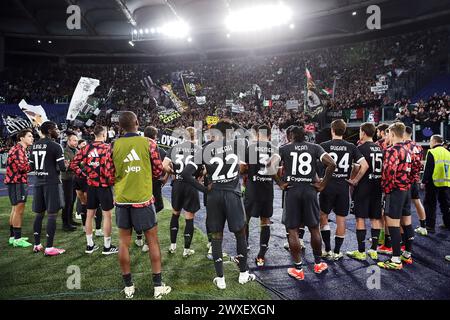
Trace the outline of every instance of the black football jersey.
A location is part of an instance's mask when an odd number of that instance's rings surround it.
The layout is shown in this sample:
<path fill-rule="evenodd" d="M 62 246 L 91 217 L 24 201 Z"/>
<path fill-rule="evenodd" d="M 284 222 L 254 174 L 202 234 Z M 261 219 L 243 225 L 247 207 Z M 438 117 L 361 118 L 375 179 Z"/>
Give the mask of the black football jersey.
<path fill-rule="evenodd" d="M 322 156 L 326 153 L 323 148 L 319 145 L 307 142 L 292 142 L 281 147 L 279 152 L 283 166 L 283 180 L 291 184 L 300 183 L 311 183 L 315 181 L 316 175 L 316 164 L 318 160 L 321 161 Z"/>
<path fill-rule="evenodd" d="M 234 191 L 240 193 L 239 168 L 240 170 L 239 164 L 245 162 L 245 157 L 246 145 L 245 140 L 241 139 L 227 140 L 222 139 L 218 141 L 211 141 L 204 144 L 202 148 L 203 150 L 203 163 L 207 171 L 209 181 L 211 181 L 214 189 Z"/>
<path fill-rule="evenodd" d="M 179 180 L 179 181 L 183 180 L 181 174 L 187 164 L 190 162 L 196 163 L 195 155 L 200 159 L 201 153 L 201 148 L 193 143 L 189 141 L 185 141 L 172 147 L 168 150 L 166 156 L 172 161 L 175 174 L 175 180 Z"/>
<path fill-rule="evenodd" d="M 273 197 L 273 178 L 267 171 L 266 165 L 272 155 L 278 153 L 278 152 L 270 142 L 259 141 L 249 145 L 246 149 L 246 162 L 248 165 L 248 176 L 246 192 L 249 197 L 254 198 L 259 198 L 261 199 L 269 197 Z"/>
<path fill-rule="evenodd" d="M 383 163 L 383 152 L 381 147 L 377 144 L 373 142 L 366 142 L 358 146 L 359 150 L 366 160 L 369 166 L 369 168 L 365 174 L 360 181 L 359 185 L 365 184 L 369 184 L 373 183 L 380 184 L 381 182 L 382 171 Z"/>
<path fill-rule="evenodd" d="M 36 175 L 36 181 L 35 185 L 61 184 L 60 171 L 66 171 L 66 167 L 64 161 L 64 152 L 62 146 L 49 138 L 43 138 L 33 144 L 30 156 L 30 164 Z"/>
<path fill-rule="evenodd" d="M 345 181 L 345 179 L 349 179 L 352 168 L 352 163 L 358 163 L 364 159 L 363 155 L 361 153 L 355 145 L 344 140 L 334 139 L 320 144 L 323 148 L 330 156 L 336 163 L 336 168 L 333 174 L 331 182 L 335 181 Z"/>

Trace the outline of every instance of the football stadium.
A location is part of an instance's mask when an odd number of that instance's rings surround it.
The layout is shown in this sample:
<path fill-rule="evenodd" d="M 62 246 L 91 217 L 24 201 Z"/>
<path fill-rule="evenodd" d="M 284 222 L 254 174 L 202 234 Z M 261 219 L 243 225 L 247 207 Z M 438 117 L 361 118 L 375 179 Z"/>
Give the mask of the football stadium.
<path fill-rule="evenodd" d="M 264 318 L 288 316 L 285 300 L 304 301 L 421 300 L 450 300 L 450 2 L 446 0 L 411 1 L 403 0 L 247 0 L 2 0 L 0 6 L 0 300 L 149 300 L 173 318 L 257 315 Z"/>

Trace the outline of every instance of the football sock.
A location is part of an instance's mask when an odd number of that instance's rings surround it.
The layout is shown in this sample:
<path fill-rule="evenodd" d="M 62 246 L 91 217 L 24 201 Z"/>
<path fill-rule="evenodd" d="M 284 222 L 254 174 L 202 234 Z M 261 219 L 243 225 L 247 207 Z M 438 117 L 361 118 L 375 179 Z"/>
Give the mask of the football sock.
<path fill-rule="evenodd" d="M 426 220 L 420 220 L 420 227 L 425 228 L 426 228 Z"/>
<path fill-rule="evenodd" d="M 378 229 L 371 229 L 371 234 L 372 238 L 371 249 L 373 250 L 377 250 L 378 243 L 380 232 L 382 230 Z"/>
<path fill-rule="evenodd" d="M 15 240 L 17 240 L 21 238 L 21 228 L 15 228 L 14 226 L 13 230 L 14 228 L 14 236 Z"/>
<path fill-rule="evenodd" d="M 122 275 L 123 279 L 124 282 L 126 287 L 129 287 L 133 285 L 132 280 L 132 278 L 131 273 L 126 274 Z"/>
<path fill-rule="evenodd" d="M 104 237 L 104 247 L 107 249 L 111 247 L 111 237 Z"/>
<path fill-rule="evenodd" d="M 184 235 L 185 247 L 186 249 L 190 248 L 193 236 L 194 230 L 194 219 L 186 219 L 185 222 L 185 228 Z"/>
<path fill-rule="evenodd" d="M 53 242 L 55 234 L 56 228 L 56 222 L 57 214 L 49 214 L 48 217 L 47 222 L 47 226 L 46 230 L 47 234 L 47 242 L 46 247 L 49 248 L 53 247 Z"/>
<path fill-rule="evenodd" d="M 331 251 L 331 234 L 330 227 L 327 223 L 321 230 L 322 239 L 325 245 L 325 251 L 327 252 Z"/>
<path fill-rule="evenodd" d="M 212 254 L 214 261 L 214 265 L 216 273 L 218 277 L 223 277 L 223 264 L 222 243 L 222 239 L 212 239 L 211 243 L 212 245 Z"/>
<path fill-rule="evenodd" d="M 391 239 L 393 252 L 393 257 L 400 257 L 401 253 L 401 244 L 400 246 L 401 237 L 400 228 L 398 227 L 389 227 L 389 231 Z"/>
<path fill-rule="evenodd" d="M 334 253 L 339 253 L 345 237 L 343 236 L 335 236 L 335 246 Z"/>
<path fill-rule="evenodd" d="M 390 234 L 388 235 L 389 234 L 385 234 L 385 247 L 390 248 L 392 247 L 392 238 Z"/>
<path fill-rule="evenodd" d="M 176 243 L 177 241 L 177 236 L 179 225 L 179 215 L 172 214 L 172 216 L 170 222 L 170 239 L 172 244 Z"/>
<path fill-rule="evenodd" d="M 157 274 L 152 274 L 152 278 L 154 287 L 157 287 L 162 285 L 162 277 L 161 273 L 155 273 Z"/>
<path fill-rule="evenodd" d="M 36 213 L 33 228 L 34 235 L 35 245 L 39 245 L 41 243 L 40 238 L 42 230 L 42 224 L 44 216 L 44 213 Z"/>
<path fill-rule="evenodd" d="M 88 235 L 87 233 L 86 236 L 87 244 L 88 246 L 92 246 L 94 245 L 93 238 L 93 234 Z"/>
<path fill-rule="evenodd" d="M 258 255 L 259 258 L 263 258 L 265 255 L 268 249 L 268 244 L 270 237 L 270 225 L 263 225 L 262 227 L 261 225 L 260 238 L 260 249 Z"/>
<path fill-rule="evenodd" d="M 241 232 L 237 232 L 239 233 L 235 233 L 237 245 L 237 252 L 238 264 L 240 271 L 240 272 L 244 272 L 248 270 L 247 265 L 247 243 L 245 238 L 245 234 Z"/>
<path fill-rule="evenodd" d="M 365 251 L 365 244 L 366 230 L 364 229 L 362 230 L 356 230 L 356 233 L 358 245 L 358 251 L 362 253 L 366 252 Z"/>
<path fill-rule="evenodd" d="M 81 204 L 81 214 L 80 212 L 82 219 L 82 225 L 85 226 L 87 213 L 87 206 L 85 204 Z"/>
<path fill-rule="evenodd" d="M 14 230 L 12 225 L 10 225 L 10 237 L 14 237 Z"/>
<path fill-rule="evenodd" d="M 403 226 L 404 230 L 405 238 L 405 251 L 412 253 L 412 249 L 414 238 L 414 231 L 412 225 L 407 225 L 409 226 Z"/>

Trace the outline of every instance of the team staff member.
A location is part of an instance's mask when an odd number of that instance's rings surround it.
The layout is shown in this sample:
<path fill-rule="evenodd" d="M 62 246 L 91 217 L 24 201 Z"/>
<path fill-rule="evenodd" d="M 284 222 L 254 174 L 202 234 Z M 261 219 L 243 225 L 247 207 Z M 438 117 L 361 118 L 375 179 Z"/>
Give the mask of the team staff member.
<path fill-rule="evenodd" d="M 87 181 L 85 176 L 80 173 L 80 175 L 75 174 L 74 176 L 73 187 L 75 191 L 77 199 L 76 203 L 77 211 L 81 216 L 83 228 L 83 232 L 85 232 L 85 227 L 87 210 L 86 206 L 87 202 Z M 78 142 L 78 146 L 76 154 L 87 145 L 87 141 L 81 138 Z"/>
<path fill-rule="evenodd" d="M 137 117 L 133 112 L 125 111 L 119 116 L 119 125 L 125 134 L 115 141 L 112 147 L 112 156 L 113 164 L 111 171 L 115 173 L 115 182 L 114 187 L 116 199 L 116 222 L 119 229 L 120 244 L 119 249 L 119 261 L 123 279 L 125 286 L 124 291 L 126 298 L 133 298 L 135 290 L 131 275 L 129 250 L 133 228 L 138 232 L 143 232 L 147 241 L 151 263 L 155 299 L 159 299 L 171 292 L 171 287 L 167 286 L 162 282 L 161 267 L 161 257 L 154 201 L 152 184 L 153 178 L 158 178 L 162 173 L 163 169 L 161 160 L 154 141 L 141 136 L 137 132 L 139 125 Z"/>
<path fill-rule="evenodd" d="M 423 236 L 427 236 L 426 223 L 426 216 L 425 211 L 420 199 L 419 190 L 419 184 L 421 171 L 423 170 L 422 160 L 423 158 L 423 148 L 415 142 L 411 140 L 412 132 L 412 127 L 407 126 L 405 130 L 404 141 L 406 146 L 409 150 L 411 154 L 412 158 L 412 177 L 413 179 L 411 187 L 411 199 L 414 204 L 419 218 L 420 226 L 414 230 L 415 232 Z"/>
<path fill-rule="evenodd" d="M 34 140 L 32 132 L 30 129 L 24 129 L 17 134 L 18 143 L 13 147 L 12 147 L 8 153 L 6 172 L 4 180 L 4 184 L 7 185 L 9 197 L 12 207 L 9 223 L 10 225 L 10 233 L 9 244 L 15 247 L 28 247 L 32 245 L 28 240 L 28 238 L 22 238 L 21 231 L 23 216 L 28 190 L 28 173 L 31 169 L 28 160 L 26 149 L 32 145 Z"/>
<path fill-rule="evenodd" d="M 66 171 L 68 163 L 64 159 L 63 149 L 55 140 L 59 138 L 59 130 L 55 122 L 47 121 L 41 125 L 40 130 L 44 137 L 33 144 L 30 160 L 32 171 L 35 171 L 36 179 L 33 194 L 33 202 L 32 209 L 36 214 L 33 228 L 35 244 L 32 250 L 36 253 L 43 251 L 46 256 L 54 256 L 63 254 L 66 250 L 53 247 L 56 225 L 57 214 L 64 206 L 64 198 L 60 173 Z M 46 210 L 48 214 L 46 231 L 47 237 L 47 244 L 45 250 L 41 244 L 42 223 Z"/>
<path fill-rule="evenodd" d="M 114 206 L 113 196 L 111 187 L 114 182 L 114 177 L 111 173 L 112 162 L 110 152 L 110 145 L 105 143 L 107 135 L 106 127 L 98 125 L 94 127 L 95 140 L 80 151 L 71 162 L 70 167 L 77 175 L 86 176 L 88 185 L 87 194 L 87 205 L 86 232 L 87 246 L 85 252 L 89 255 L 99 248 L 94 243 L 93 239 L 92 222 L 93 218 L 100 206 L 104 217 L 104 246 L 102 254 L 107 255 L 113 254 L 118 252 L 117 248 L 111 244 L 112 220 L 112 210 Z"/>
<path fill-rule="evenodd" d="M 392 258 L 386 261 L 378 263 L 378 266 L 386 269 L 397 270 L 401 270 L 403 266 L 402 262 L 409 264 L 412 263 L 411 253 L 414 236 L 414 231 L 411 224 L 411 213 L 410 209 L 411 203 L 410 189 L 411 183 L 411 155 L 409 151 L 403 143 L 405 128 L 403 123 L 398 122 L 393 124 L 389 128 L 389 136 L 392 147 L 388 148 L 385 153 L 382 174 L 382 185 L 385 195 L 385 204 L 384 213 L 392 245 Z M 405 252 L 401 253 L 401 238 L 400 223 L 404 231 L 406 240 L 405 247 Z"/>
<path fill-rule="evenodd" d="M 74 190 L 73 186 L 74 182 L 74 173 L 69 167 L 66 172 L 62 172 L 61 176 L 64 194 L 65 205 L 62 212 L 63 230 L 66 231 L 76 231 L 76 226 L 80 224 L 73 221 L 74 194 Z M 69 161 L 69 164 L 73 159 L 77 151 L 78 142 L 78 138 L 76 134 L 72 132 L 69 132 L 66 134 L 67 138 L 67 144 L 64 150 L 64 154 L 65 160 Z"/>
<path fill-rule="evenodd" d="M 427 214 L 426 220 L 426 225 L 429 232 L 434 233 L 435 231 L 436 217 L 436 209 L 437 201 L 439 201 L 441 212 L 443 216 L 443 223 L 446 228 L 450 228 L 450 152 L 443 147 L 443 138 L 439 135 L 433 135 L 430 140 L 430 149 L 427 154 L 425 169 L 422 182 L 425 186 L 425 201 L 424 199 L 425 210 Z"/>

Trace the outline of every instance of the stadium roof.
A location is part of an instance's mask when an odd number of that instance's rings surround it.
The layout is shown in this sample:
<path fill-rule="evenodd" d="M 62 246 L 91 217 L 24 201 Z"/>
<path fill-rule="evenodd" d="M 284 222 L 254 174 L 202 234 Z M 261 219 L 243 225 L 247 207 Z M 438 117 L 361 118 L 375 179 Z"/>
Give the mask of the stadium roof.
<path fill-rule="evenodd" d="M 6 37 L 5 46 L 7 55 L 31 55 L 54 56 L 70 58 L 83 57 L 155 57 L 179 55 L 205 56 L 212 57 L 218 53 L 243 51 L 274 47 L 303 45 L 320 41 L 335 42 L 339 43 L 351 38 L 379 36 L 389 30 L 400 28 L 405 32 L 414 27 L 419 28 L 431 22 L 435 25 L 447 24 L 450 19 L 450 2 L 446 0 L 384 0 L 372 1 L 338 0 L 321 1 L 313 0 L 284 0 L 294 11 L 293 21 L 295 28 L 276 28 L 268 32 L 233 35 L 228 39 L 224 21 L 227 11 L 240 7 L 245 3 L 261 3 L 261 1 L 220 0 L 31 0 L 1 0 L 0 5 L 0 33 Z M 155 27 L 175 18 L 176 14 L 186 20 L 191 28 L 190 35 L 194 41 L 189 42 L 178 39 L 157 39 L 135 43 L 130 47 L 131 33 L 134 29 Z M 382 28 L 379 32 L 366 29 L 366 8 L 373 4 L 380 5 Z M 81 9 L 81 30 L 69 30 L 66 25 L 66 21 L 69 16 L 66 12 L 68 6 L 73 4 L 79 5 Z"/>

